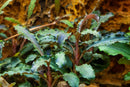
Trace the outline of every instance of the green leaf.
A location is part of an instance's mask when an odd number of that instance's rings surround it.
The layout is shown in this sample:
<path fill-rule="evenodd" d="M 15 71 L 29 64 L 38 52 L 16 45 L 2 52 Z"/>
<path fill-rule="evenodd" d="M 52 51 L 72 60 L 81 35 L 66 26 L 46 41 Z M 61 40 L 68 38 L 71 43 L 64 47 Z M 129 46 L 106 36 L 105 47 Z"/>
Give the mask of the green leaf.
<path fill-rule="evenodd" d="M 26 28 L 22 27 L 23 26 L 16 25 L 15 28 L 18 32 L 19 34 L 23 34 L 28 40 L 30 40 L 39 53 L 43 56 L 43 51 L 42 51 L 40 46 L 37 42 L 37 40 L 36 40 L 34 35 L 32 34 L 34 33 L 30 33 L 27 29 L 26 31 Z"/>
<path fill-rule="evenodd" d="M 71 87 L 79 87 L 79 79 L 75 73 L 69 72 L 71 73 L 66 73 L 63 75 L 63 79 L 68 82 Z"/>
<path fill-rule="evenodd" d="M 0 58 L 2 58 L 2 49 L 4 46 L 4 41 L 2 40 L 0 40 Z"/>
<path fill-rule="evenodd" d="M 0 33 L 0 37 L 7 38 L 7 35 L 3 33 Z"/>
<path fill-rule="evenodd" d="M 15 57 L 9 57 L 11 58 L 7 58 L 1 61 L 0 62 L 0 68 L 6 68 L 4 69 L 9 70 L 17 66 L 21 61 L 20 62 L 19 58 Z"/>
<path fill-rule="evenodd" d="M 130 60 L 128 60 L 125 58 L 120 58 L 118 61 L 119 64 L 123 64 L 130 65 Z"/>
<path fill-rule="evenodd" d="M 55 55 L 56 59 L 56 63 L 60 69 L 65 63 L 66 65 L 66 62 L 65 53 L 61 51 L 62 52 L 59 52 Z"/>
<path fill-rule="evenodd" d="M 105 46 L 113 44 L 117 42 L 123 43 L 127 43 L 130 42 L 129 38 L 124 36 L 124 33 L 120 32 L 116 32 L 118 33 L 111 33 L 107 35 L 106 33 L 106 36 L 102 36 L 101 39 L 101 40 L 95 42 L 88 47 L 87 50 L 91 48 L 92 47 L 104 46 L 107 45 Z"/>
<path fill-rule="evenodd" d="M 74 35 L 73 35 L 68 39 L 72 42 L 75 43 L 76 41 L 76 39 Z"/>
<path fill-rule="evenodd" d="M 41 56 L 40 58 L 33 62 L 33 65 L 31 69 L 32 71 L 37 72 L 37 70 L 40 66 L 44 65 L 47 66 L 46 62 L 44 61 L 49 61 L 50 59 L 44 56 Z M 61 71 L 59 72 L 64 73 L 65 72 L 64 69 L 59 68 L 57 64 L 55 63 L 54 59 L 51 59 L 50 66 L 53 70 L 57 71 Z"/>
<path fill-rule="evenodd" d="M 57 16 L 60 10 L 60 0 L 55 0 L 55 9 Z"/>
<path fill-rule="evenodd" d="M 13 0 L 7 0 L 2 6 L 1 8 L 0 6 L 0 14 L 4 13 L 3 12 L 2 10 Z"/>
<path fill-rule="evenodd" d="M 116 43 L 111 45 L 105 46 L 99 46 L 100 51 L 103 51 L 109 54 L 109 55 L 113 55 L 114 56 L 120 54 L 121 54 L 129 60 L 130 60 L 130 45 L 124 44 L 126 43 Z"/>
<path fill-rule="evenodd" d="M 126 81 L 130 80 L 130 72 L 128 72 L 124 77 L 125 82 Z"/>
<path fill-rule="evenodd" d="M 33 78 L 38 81 L 40 80 L 39 74 L 37 73 L 27 73 L 29 74 L 25 74 L 23 75 L 29 78 Z"/>
<path fill-rule="evenodd" d="M 17 20 L 13 18 L 9 17 L 5 17 L 4 19 L 11 22 L 18 24 L 19 24 L 21 23 Z"/>
<path fill-rule="evenodd" d="M 100 37 L 101 36 L 99 32 L 95 30 L 87 29 L 84 30 L 80 33 L 83 35 L 87 34 L 91 34 L 97 37 Z"/>
<path fill-rule="evenodd" d="M 70 21 L 66 20 L 62 20 L 59 22 L 61 22 L 68 25 L 69 27 L 73 28 L 74 27 L 72 23 Z"/>
<path fill-rule="evenodd" d="M 19 64 L 15 67 L 9 67 L 9 64 L 8 66 L 9 70 L 4 72 L 5 73 L 0 74 L 0 76 L 3 75 L 7 74 L 11 76 L 11 75 L 18 74 L 18 73 L 22 75 L 24 74 L 22 73 L 31 73 L 31 69 L 30 71 L 31 67 L 28 65 L 26 65 L 22 63 Z"/>
<path fill-rule="evenodd" d="M 26 54 L 28 52 L 32 50 L 34 49 L 32 48 L 34 48 L 32 43 L 28 43 L 27 44 L 26 43 L 22 49 L 21 51 L 20 49 L 20 56 L 22 56 Z"/>
<path fill-rule="evenodd" d="M 127 33 L 128 36 L 130 36 L 130 33 Z"/>
<path fill-rule="evenodd" d="M 25 60 L 26 64 L 27 63 L 34 60 L 37 56 L 36 54 L 32 54 L 28 56 Z"/>
<path fill-rule="evenodd" d="M 31 0 L 30 4 L 28 8 L 28 18 L 27 16 L 28 20 L 31 16 L 35 7 L 35 4 L 36 0 Z"/>
<path fill-rule="evenodd" d="M 47 59 L 43 56 L 41 57 L 35 61 L 34 60 L 33 65 L 31 69 L 33 72 L 37 72 L 37 70 L 40 66 L 45 65 L 46 65 L 46 62 L 44 62 L 50 60 L 48 59 Z"/>
<path fill-rule="evenodd" d="M 70 33 L 62 33 L 58 35 L 58 43 L 62 46 L 66 39 L 68 39 L 68 38 L 70 35 Z"/>
<path fill-rule="evenodd" d="M 95 78 L 95 74 L 94 70 L 91 65 L 86 64 L 82 64 L 84 65 L 76 66 L 76 71 L 78 71 L 82 76 L 84 78 L 89 79 L 87 80 L 94 79 Z"/>
<path fill-rule="evenodd" d="M 50 42 L 56 42 L 55 37 L 50 35 L 51 36 L 45 36 L 38 38 L 39 42 L 39 43 L 43 43 L 44 44 Z"/>

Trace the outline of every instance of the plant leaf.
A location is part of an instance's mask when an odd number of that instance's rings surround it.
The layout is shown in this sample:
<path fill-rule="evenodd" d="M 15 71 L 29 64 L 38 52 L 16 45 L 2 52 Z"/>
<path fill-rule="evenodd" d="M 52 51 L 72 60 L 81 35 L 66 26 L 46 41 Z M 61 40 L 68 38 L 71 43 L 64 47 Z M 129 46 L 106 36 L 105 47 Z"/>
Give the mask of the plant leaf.
<path fill-rule="evenodd" d="M 30 4 L 28 8 L 28 18 L 27 16 L 28 20 L 31 16 L 35 7 L 35 4 L 36 0 L 31 0 Z"/>
<path fill-rule="evenodd" d="M 40 46 L 37 42 L 37 40 L 36 40 L 34 35 L 28 31 L 26 30 L 27 29 L 21 26 L 17 25 L 16 24 L 15 29 L 19 32 L 17 33 L 22 34 L 29 40 L 30 40 L 39 53 L 43 56 L 43 51 L 42 51 Z"/>
<path fill-rule="evenodd" d="M 84 65 L 76 66 L 76 70 L 81 74 L 83 78 L 87 78 L 88 80 L 93 79 L 95 78 L 95 74 L 94 70 L 91 65 L 86 64 L 82 64 Z"/>
<path fill-rule="evenodd" d="M 84 30 L 80 33 L 83 35 L 87 34 L 91 34 L 97 37 L 100 37 L 101 36 L 99 32 L 95 30 L 87 29 Z"/>
<path fill-rule="evenodd" d="M 79 85 L 79 79 L 75 73 L 69 72 L 71 73 L 66 73 L 63 75 L 63 79 L 68 82 L 71 87 L 78 87 Z"/>
<path fill-rule="evenodd" d="M 66 20 L 62 20 L 59 22 L 61 22 L 68 25 L 69 27 L 73 28 L 74 27 L 72 23 L 70 21 Z"/>
<path fill-rule="evenodd" d="M 36 54 L 32 54 L 28 56 L 25 60 L 26 64 L 27 63 L 34 60 L 37 56 Z"/>
<path fill-rule="evenodd" d="M 44 56 L 41 56 L 40 58 L 33 62 L 33 65 L 31 69 L 32 71 L 36 72 L 39 67 L 43 65 L 47 66 L 46 62 L 44 61 L 49 61 L 50 59 Z M 60 73 L 66 72 L 62 69 L 60 69 L 53 59 L 51 59 L 50 66 L 53 70 L 58 71 L 62 72 Z"/>
<path fill-rule="evenodd" d="M 60 69 L 66 62 L 65 53 L 63 52 L 59 52 L 55 55 L 56 59 L 56 63 Z"/>
<path fill-rule="evenodd" d="M 2 10 L 13 0 L 7 0 L 2 6 L 0 9 L 0 14 L 4 13 L 3 12 Z"/>
<path fill-rule="evenodd" d="M 130 80 L 130 72 L 128 72 L 124 77 L 125 82 L 126 81 Z"/>
<path fill-rule="evenodd" d="M 32 48 L 34 48 L 32 43 L 28 42 L 30 43 L 25 44 L 23 48 L 22 49 L 21 51 L 20 49 L 20 56 L 24 55 L 28 52 L 32 50 L 34 49 Z"/>
<path fill-rule="evenodd" d="M 17 20 L 13 18 L 9 17 L 5 17 L 4 19 L 11 22 L 18 24 L 19 24 L 21 23 Z"/>
<path fill-rule="evenodd" d="M 22 63 L 18 64 L 18 66 L 10 68 L 9 69 L 9 70 L 1 74 L 0 75 L 0 76 L 6 74 L 7 74 L 11 76 L 11 75 L 18 74 L 18 73 L 22 75 L 24 73 L 31 73 L 31 69 L 30 71 L 31 67 L 28 65 L 26 65 Z"/>
<path fill-rule="evenodd" d="M 70 34 L 71 33 L 64 33 L 64 32 L 58 35 L 58 43 L 62 46 L 66 39 L 68 39 L 68 38 Z"/>
<path fill-rule="evenodd" d="M 2 58 L 2 48 L 4 47 L 4 43 L 3 40 L 0 40 L 0 58 Z"/>
<path fill-rule="evenodd" d="M 0 37 L 7 38 L 7 35 L 3 33 L 0 33 Z"/>
<path fill-rule="evenodd" d="M 99 46 L 100 51 L 103 51 L 109 54 L 109 55 L 113 55 L 114 56 L 120 54 L 121 54 L 129 60 L 130 60 L 130 45 L 124 44 L 126 43 L 116 43 L 111 45 L 105 46 Z"/>
<path fill-rule="evenodd" d="M 41 57 L 35 61 L 34 60 L 33 65 L 31 69 L 33 72 L 37 72 L 37 70 L 40 66 L 45 65 L 46 65 L 46 62 L 44 62 L 50 60 L 48 59 L 47 59 L 43 56 Z"/>
<path fill-rule="evenodd" d="M 125 35 L 121 32 L 116 32 L 118 33 L 112 33 L 108 35 L 104 36 L 101 37 L 101 40 L 95 42 L 88 47 L 87 50 L 91 48 L 91 47 L 95 47 L 102 46 L 109 45 L 113 44 L 117 42 L 123 43 L 127 43 L 130 42 L 129 38 L 124 36 Z"/>

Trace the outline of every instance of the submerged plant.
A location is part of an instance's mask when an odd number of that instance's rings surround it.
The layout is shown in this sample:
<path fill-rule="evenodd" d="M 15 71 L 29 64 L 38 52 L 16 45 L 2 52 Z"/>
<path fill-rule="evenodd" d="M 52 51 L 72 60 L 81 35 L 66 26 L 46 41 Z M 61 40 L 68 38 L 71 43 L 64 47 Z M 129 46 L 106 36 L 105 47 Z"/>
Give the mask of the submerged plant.
<path fill-rule="evenodd" d="M 64 30 L 46 28 L 43 30 L 38 31 L 34 33 L 35 34 L 29 32 L 25 27 L 18 25 L 15 26 L 15 29 L 18 30 L 18 33 L 23 35 L 24 37 L 30 41 L 22 48 L 22 50 L 17 53 L 14 57 L 8 58 L 2 61 L 0 61 L 1 65 L 0 64 L 1 74 L 2 75 L 8 74 L 10 76 L 17 74 L 23 75 L 27 78 L 32 78 L 38 81 L 38 85 L 46 87 L 46 86 L 51 87 L 55 86 L 58 79 L 59 78 L 63 79 L 68 82 L 68 84 L 72 87 L 78 87 L 80 83 L 85 82 L 89 82 L 93 79 L 95 78 L 95 73 L 100 71 L 107 67 L 109 64 L 109 60 L 108 55 L 101 54 L 98 50 L 103 51 L 109 54 L 109 55 L 113 55 L 122 54 L 125 58 L 129 59 L 130 57 L 129 51 L 125 48 L 126 46 L 130 48 L 127 44 L 129 41 L 129 37 L 125 36 L 125 33 L 121 32 L 114 33 L 101 31 L 97 31 L 101 23 L 103 23 L 108 20 L 108 18 L 114 16 L 110 13 L 100 17 L 95 14 L 89 14 L 84 17 L 78 24 L 76 31 L 72 33 L 68 33 L 67 31 L 68 27 Z M 92 19 L 93 19 L 91 27 L 88 29 L 84 28 L 84 25 L 86 25 L 86 21 L 91 18 Z M 66 20 L 62 20 L 58 22 L 66 23 L 69 27 L 74 28 L 73 23 L 70 22 Z M 103 64 L 98 63 L 99 60 L 103 61 Z M 27 84 L 31 85 L 30 83 L 26 80 Z M 47 82 L 47 85 L 45 85 L 45 82 Z M 112 51 L 113 49 L 113 52 L 109 52 Z M 123 46 L 125 47 L 120 47 Z"/>

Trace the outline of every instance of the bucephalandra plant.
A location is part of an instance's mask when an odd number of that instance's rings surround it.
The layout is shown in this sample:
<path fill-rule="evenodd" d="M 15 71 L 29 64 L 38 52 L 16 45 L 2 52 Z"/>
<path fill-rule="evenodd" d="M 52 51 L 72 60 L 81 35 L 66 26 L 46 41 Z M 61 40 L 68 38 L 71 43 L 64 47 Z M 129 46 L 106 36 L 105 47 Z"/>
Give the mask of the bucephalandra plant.
<path fill-rule="evenodd" d="M 35 84 L 35 87 L 42 86 L 47 87 L 55 87 L 57 82 L 59 78 L 68 82 L 69 86 L 74 87 L 78 87 L 80 83 L 87 82 L 91 82 L 95 77 L 95 73 L 100 71 L 107 67 L 109 64 L 109 57 L 108 55 L 99 53 L 98 50 L 103 51 L 109 54 L 110 55 L 115 55 L 119 54 L 123 55 L 126 59 L 130 60 L 130 53 L 129 55 L 130 47 L 128 44 L 130 40 L 129 41 L 129 37 L 122 32 L 113 33 L 111 32 L 106 32 L 98 31 L 98 29 L 101 23 L 103 23 L 113 16 L 111 12 L 107 14 L 102 16 L 98 16 L 97 14 L 89 14 L 87 15 L 79 22 L 75 32 L 71 33 L 72 32 L 68 33 L 66 29 L 64 30 L 45 28 L 34 33 L 31 33 L 27 28 L 20 25 L 18 25 L 14 26 L 16 30 L 17 30 L 19 35 L 21 35 L 26 39 L 28 40 L 28 43 L 23 46 L 22 50 L 18 51 L 13 57 L 4 59 L 3 61 L 0 61 L 0 67 L 1 73 L 0 75 L 3 76 L 7 73 L 10 77 L 16 74 L 24 75 L 26 77 L 25 80 L 29 87 L 31 87 L 32 84 L 29 83 L 27 79 L 32 78 L 36 80 L 38 85 Z M 88 19 L 94 19 L 90 28 L 91 29 L 87 29 L 83 27 L 86 23 Z M 67 24 L 69 27 L 74 28 L 73 23 L 72 23 L 67 20 L 62 20 L 62 19 L 57 22 L 61 22 Z M 104 64 L 97 63 L 98 60 L 102 60 Z M 25 85 L 23 84 L 19 84 L 23 86 Z M 84 38 L 84 36 L 88 36 Z"/>

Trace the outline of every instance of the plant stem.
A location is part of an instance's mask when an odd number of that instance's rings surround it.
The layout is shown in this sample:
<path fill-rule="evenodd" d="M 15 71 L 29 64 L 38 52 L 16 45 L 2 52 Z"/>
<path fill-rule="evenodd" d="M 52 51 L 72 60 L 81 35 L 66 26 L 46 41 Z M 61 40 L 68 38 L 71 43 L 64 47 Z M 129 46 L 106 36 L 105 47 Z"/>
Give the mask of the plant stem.
<path fill-rule="evenodd" d="M 52 79 L 50 66 L 50 62 L 51 61 L 47 62 L 47 81 L 48 79 L 47 83 L 48 87 L 51 87 L 52 85 Z"/>
<path fill-rule="evenodd" d="M 54 80 L 51 87 L 55 87 L 54 86 L 56 82 L 59 78 L 64 77 L 62 75 L 58 75 Z"/>
<path fill-rule="evenodd" d="M 28 39 L 24 39 L 21 45 L 20 44 L 20 49 L 18 50 L 21 50 L 22 49 L 24 45 L 27 40 Z"/>
<path fill-rule="evenodd" d="M 76 45 L 75 54 L 75 64 L 78 65 L 79 63 L 79 58 L 80 54 L 79 43 L 80 34 L 77 32 L 76 36 L 76 40 L 75 47 Z"/>
<path fill-rule="evenodd" d="M 82 30 L 83 25 L 85 24 L 87 20 L 93 18 L 91 19 L 95 19 L 98 23 L 99 19 L 99 17 L 95 14 L 89 14 L 85 16 L 80 26 L 79 27 L 79 31 L 77 32 L 81 32 Z"/>
<path fill-rule="evenodd" d="M 71 47 L 73 51 L 74 56 L 75 56 L 75 52 L 76 52 L 74 48 L 71 43 L 68 42 L 68 43 Z"/>
<path fill-rule="evenodd" d="M 47 82 L 48 82 L 46 78 L 42 75 L 39 75 L 41 78 Z"/>

